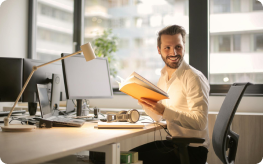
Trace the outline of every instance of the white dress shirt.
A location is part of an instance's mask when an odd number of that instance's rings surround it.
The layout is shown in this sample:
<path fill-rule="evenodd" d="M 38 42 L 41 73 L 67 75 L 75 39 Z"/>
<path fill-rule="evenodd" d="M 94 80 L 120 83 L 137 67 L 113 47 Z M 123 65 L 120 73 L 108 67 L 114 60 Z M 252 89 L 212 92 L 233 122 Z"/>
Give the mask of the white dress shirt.
<path fill-rule="evenodd" d="M 207 79 L 202 73 L 191 66 L 184 61 L 183 60 L 181 64 L 178 68 L 172 75 L 168 81 L 168 74 L 165 66 L 161 72 L 161 76 L 158 83 L 158 87 L 167 92 L 170 98 L 160 101 L 165 107 L 164 111 L 163 116 L 158 115 L 152 112 L 148 109 L 143 108 L 149 116 L 156 121 L 160 121 L 162 118 L 166 120 L 167 124 L 167 128 L 172 136 L 177 136 L 192 137 L 205 138 L 205 142 L 202 144 L 191 144 L 188 146 L 203 146 L 207 148 L 209 147 L 208 124 L 208 103 L 209 93 L 210 87 Z"/>

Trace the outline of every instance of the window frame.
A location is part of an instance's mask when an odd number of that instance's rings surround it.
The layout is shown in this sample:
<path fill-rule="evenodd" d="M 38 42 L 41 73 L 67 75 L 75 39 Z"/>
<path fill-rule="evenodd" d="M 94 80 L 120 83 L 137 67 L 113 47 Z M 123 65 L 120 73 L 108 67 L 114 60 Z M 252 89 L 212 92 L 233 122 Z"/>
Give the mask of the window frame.
<path fill-rule="evenodd" d="M 209 66 L 210 62 L 209 58 L 210 52 L 209 40 L 210 38 L 209 25 L 210 9 L 209 0 L 204 1 L 202 0 L 189 0 L 189 56 L 189 64 L 199 70 L 209 79 Z M 210 96 L 225 96 L 232 84 L 210 84 Z M 263 96 L 263 84 L 256 84 L 248 86 L 244 94 L 246 96 Z M 198 55 L 193 54 L 198 51 Z"/>
<path fill-rule="evenodd" d="M 189 64 L 194 67 L 200 71 L 209 79 L 209 71 L 210 39 L 209 25 L 210 11 L 210 6 L 209 4 L 210 0 L 189 0 L 189 10 L 188 8 L 189 16 L 189 35 L 189 54 Z M 74 0 L 74 6 L 73 27 L 73 42 L 76 46 L 74 51 L 79 50 L 84 40 L 84 4 L 84 0 Z M 33 59 L 36 54 L 36 25 L 37 1 L 33 0 L 29 0 L 28 26 L 28 58 Z M 210 96 L 225 96 L 227 93 L 231 85 L 219 84 L 210 84 Z M 263 96 L 263 84 L 249 85 L 244 95 L 251 96 Z M 127 95 L 124 93 L 120 92 L 118 88 L 113 88 L 114 95 Z"/>
<path fill-rule="evenodd" d="M 74 0 L 74 4 L 73 23 L 73 39 L 72 44 L 73 42 L 75 46 L 73 50 L 74 52 L 80 50 L 80 46 L 84 43 L 84 0 Z M 37 29 L 36 25 L 37 13 L 37 8 L 38 0 L 29 0 L 28 5 L 28 51 L 27 58 L 31 59 L 35 59 L 36 57 L 36 45 Z"/>

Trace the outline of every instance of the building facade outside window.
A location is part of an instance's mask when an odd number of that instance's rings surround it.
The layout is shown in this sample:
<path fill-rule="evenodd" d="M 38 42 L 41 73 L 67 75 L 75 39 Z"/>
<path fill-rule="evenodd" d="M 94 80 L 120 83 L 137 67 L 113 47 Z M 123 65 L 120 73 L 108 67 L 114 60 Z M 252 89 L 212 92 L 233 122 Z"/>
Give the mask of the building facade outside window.
<path fill-rule="evenodd" d="M 209 78 L 210 84 L 231 84 L 237 82 L 251 82 L 255 84 L 263 84 L 263 65 L 259 61 L 263 61 L 263 36 L 263 21 L 259 21 L 263 16 L 263 8 L 261 3 L 256 0 L 210 0 L 210 71 Z"/>
<path fill-rule="evenodd" d="M 157 52 L 156 44 L 157 32 L 164 27 L 172 24 L 176 24 L 184 26 L 187 32 L 185 61 L 189 61 L 188 47 L 189 35 L 188 0 L 85 0 L 85 9 L 84 18 L 85 30 L 84 43 L 89 42 L 100 36 L 104 30 L 112 29 L 113 34 L 118 37 L 118 50 L 115 55 L 117 60 L 114 67 L 118 70 L 118 75 L 125 78 L 135 71 L 156 84 L 160 75 L 160 70 L 164 65 L 159 54 Z M 263 8 L 261 3 L 256 0 L 210 0 L 210 36 L 209 77 L 210 84 L 231 84 L 235 82 L 241 82 L 248 81 L 258 84 L 263 84 L 262 80 L 263 68 L 261 63 L 263 55 L 263 22 L 261 20 L 263 16 Z M 36 56 L 37 59 L 51 60 L 59 57 L 62 52 L 70 53 L 73 52 L 73 12 L 74 0 L 38 0 Z M 113 87 L 118 87 L 116 82 L 113 80 Z"/>
<path fill-rule="evenodd" d="M 37 5 L 36 30 L 37 28 L 36 37 L 36 54 L 35 58 L 38 59 L 49 61 L 60 57 L 61 53 L 72 53 L 73 49 L 73 14 L 74 0 L 55 0 L 57 1 L 49 0 L 38 0 Z"/>

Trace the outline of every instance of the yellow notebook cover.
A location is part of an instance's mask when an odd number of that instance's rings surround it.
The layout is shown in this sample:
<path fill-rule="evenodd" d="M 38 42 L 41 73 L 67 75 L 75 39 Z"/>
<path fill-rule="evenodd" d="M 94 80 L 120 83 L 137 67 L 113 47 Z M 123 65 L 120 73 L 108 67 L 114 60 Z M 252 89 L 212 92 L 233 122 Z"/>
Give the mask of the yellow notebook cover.
<path fill-rule="evenodd" d="M 131 74 L 131 76 L 121 83 L 120 82 L 119 89 L 119 90 L 131 96 L 136 99 L 145 98 L 146 98 L 157 101 L 164 99 L 168 99 L 169 97 L 167 93 L 163 91 L 159 88 L 141 76 L 135 72 Z"/>

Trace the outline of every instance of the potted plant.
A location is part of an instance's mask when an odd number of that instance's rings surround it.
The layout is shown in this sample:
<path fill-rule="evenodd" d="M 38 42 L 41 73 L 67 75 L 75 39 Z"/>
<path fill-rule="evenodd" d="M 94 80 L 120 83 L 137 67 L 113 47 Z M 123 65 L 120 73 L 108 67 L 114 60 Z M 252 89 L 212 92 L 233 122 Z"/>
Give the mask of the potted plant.
<path fill-rule="evenodd" d="M 117 50 L 117 42 L 118 38 L 114 35 L 112 34 L 112 30 L 110 29 L 108 30 L 104 30 L 103 34 L 98 37 L 92 41 L 93 46 L 94 48 L 95 54 L 99 57 L 104 57 L 108 59 L 108 61 L 110 69 L 110 75 L 114 77 L 116 77 L 117 71 L 114 65 L 115 61 L 116 63 L 116 59 L 114 55 L 114 54 Z"/>

